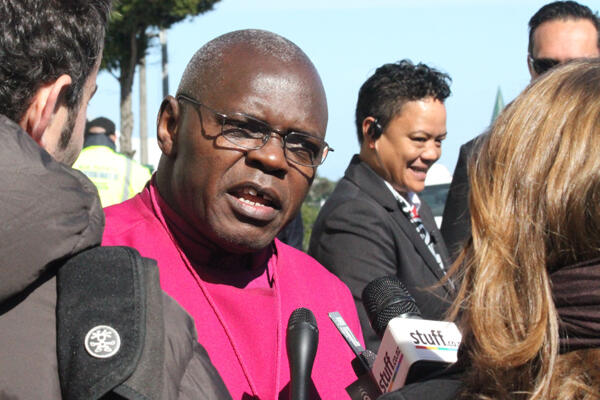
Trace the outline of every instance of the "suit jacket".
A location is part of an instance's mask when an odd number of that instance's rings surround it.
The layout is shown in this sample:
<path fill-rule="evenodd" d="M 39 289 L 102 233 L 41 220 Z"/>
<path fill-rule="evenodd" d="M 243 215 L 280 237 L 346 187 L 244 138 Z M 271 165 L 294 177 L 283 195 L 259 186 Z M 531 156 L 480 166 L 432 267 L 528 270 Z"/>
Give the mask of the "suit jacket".
<path fill-rule="evenodd" d="M 470 159 L 472 155 L 477 153 L 479 147 L 482 140 L 487 135 L 487 131 L 461 146 L 457 163 L 454 172 L 444 209 L 441 228 L 440 229 L 450 255 L 452 261 L 455 260 L 464 243 L 471 236 L 470 214 L 468 201 L 470 185 L 467 170 Z"/>
<path fill-rule="evenodd" d="M 381 276 L 395 275 L 404 283 L 414 298 L 424 318 L 429 319 L 441 319 L 448 306 L 452 291 L 449 284 L 431 289 L 426 289 L 440 280 L 444 274 L 434 257 L 417 232 L 415 227 L 402 212 L 396 200 L 381 177 L 355 155 L 345 173 L 332 194 L 322 208 L 313 227 L 309 250 L 310 254 L 349 286 L 356 304 L 367 348 L 377 351 L 380 341 L 371 327 L 362 302 L 362 291 L 369 282 Z M 429 207 L 423 202 L 419 213 L 435 244 L 436 249 L 447 267 L 448 254 Z"/>

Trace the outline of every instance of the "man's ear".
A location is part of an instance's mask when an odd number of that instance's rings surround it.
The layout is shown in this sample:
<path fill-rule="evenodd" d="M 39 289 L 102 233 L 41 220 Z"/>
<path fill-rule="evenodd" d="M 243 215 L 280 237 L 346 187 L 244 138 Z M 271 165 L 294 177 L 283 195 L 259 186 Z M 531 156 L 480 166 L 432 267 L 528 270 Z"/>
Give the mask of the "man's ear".
<path fill-rule="evenodd" d="M 376 141 L 371 134 L 371 132 L 372 124 L 375 123 L 375 118 L 371 116 L 369 116 L 364 119 L 362 123 L 362 131 L 363 143 L 367 145 L 368 148 L 374 148 L 374 144 Z"/>
<path fill-rule="evenodd" d="M 527 57 L 527 66 L 530 74 L 531 80 L 532 80 L 537 77 L 537 73 L 535 71 L 533 67 L 533 56 L 529 55 Z"/>
<path fill-rule="evenodd" d="M 25 113 L 19 122 L 19 124 L 35 141 L 43 147 L 43 137 L 52 121 L 59 108 L 65 105 L 63 101 L 65 93 L 72 81 L 69 75 L 63 74 L 54 81 L 44 85 L 39 88 L 34 95 L 30 104 Z"/>
<path fill-rule="evenodd" d="M 157 139 L 159 147 L 164 155 L 168 157 L 173 157 L 176 153 L 176 147 L 177 133 L 179 124 L 180 110 L 179 102 L 172 96 L 167 96 L 163 101 L 160 107 L 157 123 Z"/>

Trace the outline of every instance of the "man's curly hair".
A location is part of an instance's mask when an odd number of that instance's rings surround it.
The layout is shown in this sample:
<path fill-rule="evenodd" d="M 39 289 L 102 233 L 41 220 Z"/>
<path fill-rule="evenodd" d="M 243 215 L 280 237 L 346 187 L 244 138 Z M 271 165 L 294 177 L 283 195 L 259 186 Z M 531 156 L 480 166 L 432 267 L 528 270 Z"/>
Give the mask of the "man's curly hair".
<path fill-rule="evenodd" d="M 371 116 L 377 119 L 383 130 L 391 120 L 400 113 L 405 102 L 432 97 L 442 102 L 451 94 L 449 86 L 451 79 L 448 75 L 421 63 L 415 65 L 409 60 L 404 59 L 398 62 L 385 64 L 377 69 L 373 75 L 364 83 L 360 89 L 356 109 L 356 124 L 358 140 L 361 145 L 363 140 L 362 129 L 362 124 L 365 118 Z"/>
<path fill-rule="evenodd" d="M 80 103 L 83 87 L 102 51 L 105 34 L 105 29 L 110 13 L 111 0 L 0 0 L 0 108 L 0 112 L 14 121 L 20 121 L 38 89 L 65 74 L 70 76 L 72 81 L 65 99 L 68 108 L 74 111 Z"/>

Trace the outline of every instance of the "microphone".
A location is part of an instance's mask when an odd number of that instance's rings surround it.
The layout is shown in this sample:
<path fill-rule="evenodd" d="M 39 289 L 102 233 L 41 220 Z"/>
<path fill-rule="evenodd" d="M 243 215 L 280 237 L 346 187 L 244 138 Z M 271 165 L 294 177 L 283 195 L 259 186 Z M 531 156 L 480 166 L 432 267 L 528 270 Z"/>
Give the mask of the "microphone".
<path fill-rule="evenodd" d="M 376 357 L 376 354 L 369 350 L 365 350 L 338 311 L 328 313 L 329 317 L 352 350 L 356 357 L 352 362 L 352 366 L 356 374 L 358 379 L 349 385 L 346 390 L 352 400 L 369 400 L 378 398 L 381 394 L 379 389 L 375 382 L 371 373 L 372 367 Z"/>
<path fill-rule="evenodd" d="M 462 338 L 458 329 L 454 323 L 449 322 L 425 320 L 421 318 L 420 311 L 403 283 L 396 276 L 386 276 L 374 280 L 366 286 L 362 293 L 363 302 L 373 328 L 382 340 L 372 370 L 373 376 L 382 394 L 399 389 L 406 384 L 422 380 L 456 362 L 458 348 Z"/>
<path fill-rule="evenodd" d="M 286 345 L 290 369 L 290 400 L 308 400 L 310 393 L 311 374 L 317 349 L 319 332 L 314 314 L 309 310 L 305 308 L 298 308 L 292 312 L 288 322 L 286 340 Z"/>

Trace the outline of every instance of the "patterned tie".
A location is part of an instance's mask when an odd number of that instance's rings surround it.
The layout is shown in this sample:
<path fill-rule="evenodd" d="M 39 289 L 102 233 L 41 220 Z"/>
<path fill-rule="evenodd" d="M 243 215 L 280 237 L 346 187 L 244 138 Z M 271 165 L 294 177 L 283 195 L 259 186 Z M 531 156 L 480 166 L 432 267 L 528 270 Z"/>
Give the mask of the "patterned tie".
<path fill-rule="evenodd" d="M 425 227 L 418 213 L 416 206 L 411 204 L 405 199 L 399 195 L 394 197 L 396 197 L 399 203 L 400 207 L 402 211 L 406 216 L 415 226 L 417 232 L 424 242 L 437 262 L 440 268 L 445 274 L 445 270 L 442 259 L 438 252 L 437 252 L 435 248 L 434 243 L 430 234 Z"/>

